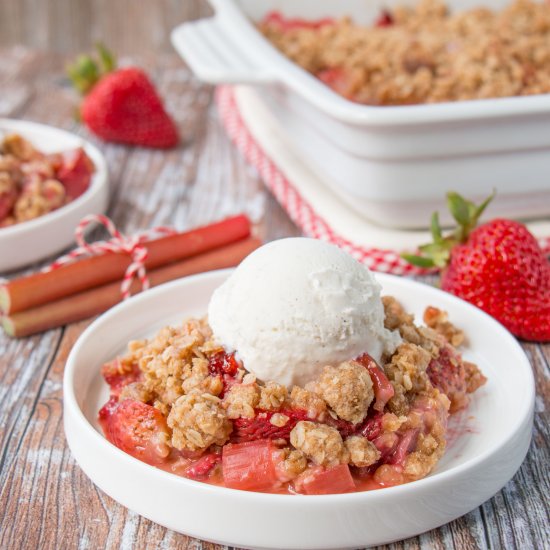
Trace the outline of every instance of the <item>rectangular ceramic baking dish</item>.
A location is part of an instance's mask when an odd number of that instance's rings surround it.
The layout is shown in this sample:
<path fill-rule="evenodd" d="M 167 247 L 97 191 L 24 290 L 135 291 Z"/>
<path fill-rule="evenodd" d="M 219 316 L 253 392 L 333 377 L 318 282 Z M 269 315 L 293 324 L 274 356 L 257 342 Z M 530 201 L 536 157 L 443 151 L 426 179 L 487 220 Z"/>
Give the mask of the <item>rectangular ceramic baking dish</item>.
<path fill-rule="evenodd" d="M 386 226 L 415 228 L 425 227 L 433 209 L 443 210 L 445 192 L 452 189 L 474 199 L 485 197 L 495 188 L 499 191 L 490 214 L 530 219 L 550 215 L 550 94 L 423 105 L 385 107 L 358 105 L 343 98 L 279 53 L 256 29 L 253 24 L 273 9 L 288 16 L 308 18 L 351 16 L 355 21 L 366 24 L 374 21 L 382 8 L 400 4 L 415 4 L 415 0 L 268 0 L 209 0 L 216 13 L 213 17 L 181 25 L 173 31 L 172 40 L 175 47 L 199 78 L 210 83 L 234 83 L 251 85 L 276 116 L 292 145 L 319 177 L 350 205 L 371 220 Z M 500 10 L 509 0 L 448 0 L 449 8 L 463 10 L 481 5 Z"/>

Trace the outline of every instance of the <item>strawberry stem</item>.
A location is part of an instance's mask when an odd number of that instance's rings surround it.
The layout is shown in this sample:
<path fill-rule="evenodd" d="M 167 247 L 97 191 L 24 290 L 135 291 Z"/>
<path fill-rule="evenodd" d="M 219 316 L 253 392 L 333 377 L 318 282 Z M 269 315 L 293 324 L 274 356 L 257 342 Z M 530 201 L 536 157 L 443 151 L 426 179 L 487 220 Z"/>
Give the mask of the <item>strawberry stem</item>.
<path fill-rule="evenodd" d="M 451 192 L 447 193 L 447 205 L 453 217 L 458 224 L 454 234 L 457 241 L 461 243 L 466 242 L 471 231 L 476 227 L 480 217 L 487 206 L 494 198 L 497 191 L 493 190 L 493 193 L 479 205 L 465 199 L 456 192 Z"/>
<path fill-rule="evenodd" d="M 80 55 L 75 62 L 67 67 L 67 73 L 72 82 L 75 87 L 82 95 L 86 95 L 101 78 L 104 75 L 116 69 L 116 61 L 113 55 L 102 43 L 97 44 L 98 56 L 98 61 L 87 55 Z"/>
<path fill-rule="evenodd" d="M 400 255 L 404 259 L 409 263 L 418 267 L 425 268 L 431 268 L 436 266 L 433 260 L 429 258 L 417 255 L 404 253 Z"/>
<path fill-rule="evenodd" d="M 443 236 L 439 220 L 439 212 L 434 212 L 431 217 L 430 230 L 433 242 L 419 247 L 420 254 L 402 254 L 401 257 L 413 265 L 423 268 L 439 267 L 444 268 L 448 265 L 453 246 L 466 242 L 470 234 L 477 225 L 479 219 L 488 205 L 497 194 L 494 189 L 492 194 L 479 205 L 465 199 L 456 192 L 447 192 L 447 206 L 458 225 L 449 235 Z"/>
<path fill-rule="evenodd" d="M 98 52 L 102 70 L 102 75 L 106 74 L 115 70 L 117 66 L 116 59 L 110 50 L 107 49 L 103 43 L 97 43 L 96 46 Z"/>
<path fill-rule="evenodd" d="M 68 75 L 76 89 L 83 95 L 87 93 L 99 79 L 100 73 L 96 62 L 88 56 L 81 55 L 77 58 L 76 62 L 66 68 Z"/>

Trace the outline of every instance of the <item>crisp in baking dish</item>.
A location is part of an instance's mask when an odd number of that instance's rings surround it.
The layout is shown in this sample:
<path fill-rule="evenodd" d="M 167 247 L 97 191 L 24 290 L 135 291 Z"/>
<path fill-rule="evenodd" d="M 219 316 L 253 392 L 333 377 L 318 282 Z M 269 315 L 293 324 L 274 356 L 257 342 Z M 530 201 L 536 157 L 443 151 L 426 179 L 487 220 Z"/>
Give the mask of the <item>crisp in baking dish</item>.
<path fill-rule="evenodd" d="M 375 20 L 382 8 L 415 2 L 411 0 L 376 0 L 366 3 L 359 0 L 331 1 L 283 0 L 257 3 L 252 0 L 210 0 L 215 12 L 214 17 L 182 25 L 173 31 L 172 40 L 175 47 L 199 78 L 207 82 L 249 84 L 277 117 L 290 142 L 306 163 L 348 204 L 367 218 L 384 226 L 412 228 L 425 227 L 433 209 L 442 209 L 445 191 L 452 189 L 473 199 L 483 198 L 496 187 L 498 195 L 492 208 L 492 215 L 519 218 L 536 218 L 550 214 L 550 94 L 422 105 L 377 107 L 355 104 L 340 96 L 279 53 L 255 28 L 254 23 L 270 11 L 277 10 L 289 16 L 311 19 L 349 15 L 357 22 L 367 24 Z M 479 6 L 481 2 L 450 0 L 450 9 L 466 9 Z M 509 3 L 505 0 L 483 1 L 485 7 L 500 9 Z"/>

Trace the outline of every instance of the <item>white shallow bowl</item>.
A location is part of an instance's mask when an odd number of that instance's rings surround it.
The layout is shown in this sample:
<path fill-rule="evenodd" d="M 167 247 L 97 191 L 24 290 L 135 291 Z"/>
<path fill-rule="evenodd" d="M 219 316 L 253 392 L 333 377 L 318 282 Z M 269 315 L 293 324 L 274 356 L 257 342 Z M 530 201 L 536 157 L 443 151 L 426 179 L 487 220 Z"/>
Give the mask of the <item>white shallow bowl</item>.
<path fill-rule="evenodd" d="M 32 122 L 0 119 L 0 135 L 14 133 L 20 134 L 42 152 L 51 153 L 82 147 L 94 163 L 96 170 L 86 192 L 66 206 L 35 219 L 12 226 L 0 229 L 0 273 L 20 268 L 33 262 L 41 260 L 66 248 L 74 241 L 74 232 L 81 219 L 86 215 L 105 213 L 108 201 L 108 182 L 106 161 L 99 150 L 90 143 L 76 135 L 60 129 Z"/>
<path fill-rule="evenodd" d="M 532 219 L 550 214 L 550 94 L 405 106 L 367 106 L 354 103 L 340 96 L 278 52 L 254 27 L 252 22 L 261 20 L 270 10 L 277 10 L 288 16 L 310 19 L 349 16 L 361 24 L 371 24 L 384 8 L 417 4 L 417 0 L 250 0 L 210 0 L 215 16 L 179 25 L 172 33 L 172 44 L 199 78 L 210 83 L 252 84 L 259 99 L 276 117 L 299 156 L 318 177 L 363 217 L 385 227 L 414 228 L 427 227 L 433 210 L 441 210 L 444 223 L 451 222 L 444 201 L 446 191 L 454 190 L 476 201 L 486 197 L 496 188 L 498 194 L 491 207 L 491 215 Z M 501 10 L 512 0 L 447 0 L 450 10 L 461 11 L 479 7 Z"/>
<path fill-rule="evenodd" d="M 198 538 L 239 547 L 265 549 L 311 549 L 356 548 L 398 540 L 427 531 L 465 514 L 495 494 L 515 473 L 525 457 L 531 438 L 535 390 L 533 375 L 527 358 L 515 339 L 498 323 L 475 307 L 429 286 L 388 275 L 376 274 L 385 294 L 392 294 L 419 317 L 426 306 L 432 304 L 447 310 L 456 324 L 466 329 L 470 343 L 464 354 L 467 359 L 477 362 L 488 378 L 487 384 L 476 393 L 467 411 L 453 419 L 451 442 L 445 455 L 433 473 L 425 479 L 401 486 L 361 493 L 320 496 L 275 495 L 240 491 L 212 486 L 173 475 L 139 461 L 115 447 L 104 438 L 96 420 L 98 411 L 108 397 L 108 389 L 100 375 L 100 365 L 124 350 L 128 340 L 150 336 L 163 325 L 179 322 L 187 316 L 205 314 L 211 293 L 228 277 L 230 269 L 185 278 L 150 290 L 117 306 L 94 322 L 77 341 L 67 361 L 64 379 L 64 424 L 68 444 L 79 465 L 97 486 L 126 507 L 168 528 Z"/>

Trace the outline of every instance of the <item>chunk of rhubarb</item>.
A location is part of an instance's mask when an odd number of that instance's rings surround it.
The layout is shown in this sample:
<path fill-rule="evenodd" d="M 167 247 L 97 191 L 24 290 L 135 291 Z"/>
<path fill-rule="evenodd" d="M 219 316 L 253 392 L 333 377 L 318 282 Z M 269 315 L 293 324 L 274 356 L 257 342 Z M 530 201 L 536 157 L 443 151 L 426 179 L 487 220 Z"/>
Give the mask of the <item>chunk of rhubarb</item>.
<path fill-rule="evenodd" d="M 400 440 L 392 454 L 387 461 L 387 463 L 397 465 L 403 467 L 408 456 L 412 452 L 416 445 L 419 429 L 410 429 L 401 436 Z"/>
<path fill-rule="evenodd" d="M 298 486 L 301 492 L 309 495 L 336 494 L 345 493 L 355 491 L 356 487 L 347 464 L 342 464 L 326 469 L 320 467 L 312 469 L 302 477 Z"/>
<path fill-rule="evenodd" d="M 222 460 L 222 468 L 225 487 L 250 491 L 269 491 L 275 489 L 280 483 L 277 478 L 273 455 L 276 449 L 270 440 L 260 440 L 242 443 L 228 444 L 223 447 Z"/>
<path fill-rule="evenodd" d="M 386 376 L 382 368 L 378 366 L 375 360 L 367 354 L 365 354 L 355 360 L 364 366 L 368 371 L 372 380 L 375 397 L 376 399 L 373 408 L 378 411 L 383 411 L 386 404 L 394 395 L 395 391 L 392 385 Z"/>

